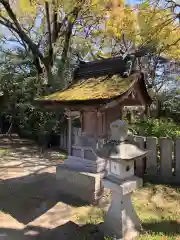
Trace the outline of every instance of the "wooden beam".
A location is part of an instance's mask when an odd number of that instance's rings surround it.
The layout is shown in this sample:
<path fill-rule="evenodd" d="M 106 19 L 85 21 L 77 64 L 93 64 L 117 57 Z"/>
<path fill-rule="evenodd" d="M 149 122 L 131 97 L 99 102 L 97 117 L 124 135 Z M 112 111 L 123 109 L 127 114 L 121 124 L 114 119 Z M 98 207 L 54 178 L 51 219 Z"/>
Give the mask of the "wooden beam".
<path fill-rule="evenodd" d="M 72 143 L 72 123 L 71 110 L 68 117 L 68 155 L 70 156 L 71 155 Z"/>

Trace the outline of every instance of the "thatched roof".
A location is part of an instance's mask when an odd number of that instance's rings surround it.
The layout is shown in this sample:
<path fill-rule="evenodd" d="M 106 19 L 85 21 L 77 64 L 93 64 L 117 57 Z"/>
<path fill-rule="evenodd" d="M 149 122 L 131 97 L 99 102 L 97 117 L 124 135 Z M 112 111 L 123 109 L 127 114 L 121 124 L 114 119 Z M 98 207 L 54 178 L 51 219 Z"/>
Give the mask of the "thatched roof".
<path fill-rule="evenodd" d="M 145 85 L 144 80 L 142 77 L 141 73 L 135 73 L 128 77 L 124 77 L 124 73 L 126 70 L 126 64 L 128 63 L 120 58 L 111 58 L 113 59 L 108 59 L 90 62 L 89 63 L 81 62 L 78 69 L 75 72 L 74 83 L 70 85 L 67 89 L 53 93 L 40 99 L 37 101 L 45 104 L 52 103 L 71 105 L 72 104 L 80 104 L 105 103 L 129 93 L 133 88 L 138 81 L 141 81 L 142 88 L 142 92 L 144 91 L 146 101 L 150 99 L 149 98 Z"/>
<path fill-rule="evenodd" d="M 134 82 L 134 78 L 121 78 L 123 77 L 116 75 L 112 75 L 114 76 L 105 76 L 97 78 L 90 78 L 86 80 L 81 79 L 81 81 L 79 81 L 63 91 L 56 92 L 47 96 L 43 97 L 42 100 L 61 101 L 83 101 L 90 100 L 107 99 L 111 99 L 116 97 L 124 93 L 132 86 Z"/>

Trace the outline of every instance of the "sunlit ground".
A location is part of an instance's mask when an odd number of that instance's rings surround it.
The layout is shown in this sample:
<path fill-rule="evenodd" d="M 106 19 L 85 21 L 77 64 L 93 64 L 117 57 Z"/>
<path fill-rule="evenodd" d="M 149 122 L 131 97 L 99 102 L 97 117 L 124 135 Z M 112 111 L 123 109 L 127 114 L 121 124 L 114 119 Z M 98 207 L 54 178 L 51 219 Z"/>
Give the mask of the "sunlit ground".
<path fill-rule="evenodd" d="M 137 212 L 142 222 L 143 226 L 143 231 L 140 236 L 138 240 L 176 240 L 180 239 L 180 187 L 179 189 L 161 185 L 153 185 L 147 184 L 147 185 L 134 193 L 133 197 L 133 201 Z M 79 223 L 98 223 L 103 221 L 103 217 L 104 213 L 103 211 L 97 208 L 92 208 L 88 207 L 87 212 L 84 211 L 84 215 L 80 213 L 77 218 Z"/>
<path fill-rule="evenodd" d="M 47 230 L 57 228 L 69 221 L 79 224 L 83 224 L 90 223 L 97 224 L 103 221 L 105 211 L 101 208 L 90 206 L 84 206 L 72 205 L 68 203 L 69 197 L 64 203 L 60 198 L 56 191 L 55 166 L 61 162 L 66 158 L 66 154 L 59 152 L 48 152 L 41 156 L 37 147 L 28 143 L 20 142 L 16 145 L 11 146 L 7 141 L 7 145 L 3 139 L 0 149 L 0 177 L 1 181 L 0 188 L 0 234 L 6 234 L 10 237 L 7 240 L 11 239 L 16 240 L 24 240 L 24 231 L 28 226 L 32 226 Z M 144 187 L 136 191 L 133 195 L 133 201 L 137 212 L 143 224 L 143 231 L 138 240 L 180 240 L 180 189 L 167 186 L 146 184 Z M 104 197 L 105 202 L 110 202 L 110 195 Z"/>

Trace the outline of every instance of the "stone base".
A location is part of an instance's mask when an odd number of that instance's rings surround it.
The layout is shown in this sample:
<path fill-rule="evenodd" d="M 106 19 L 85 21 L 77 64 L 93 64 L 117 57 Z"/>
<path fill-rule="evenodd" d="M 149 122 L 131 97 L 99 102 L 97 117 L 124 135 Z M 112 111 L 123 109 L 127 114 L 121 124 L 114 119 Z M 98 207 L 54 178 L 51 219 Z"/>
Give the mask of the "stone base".
<path fill-rule="evenodd" d="M 100 230 L 103 231 L 104 235 L 107 236 L 114 237 L 114 239 L 132 240 L 136 239 L 139 234 L 140 233 L 138 233 L 141 228 L 141 224 L 140 220 L 137 215 L 133 205 L 131 199 L 132 192 L 136 189 L 136 187 L 141 185 L 142 181 L 142 180 L 136 177 L 133 177 L 129 179 L 120 184 L 110 182 L 109 180 L 104 180 L 106 186 L 108 185 L 112 192 L 112 199 L 110 207 L 105 217 L 104 222 Z"/>
<path fill-rule="evenodd" d="M 103 195 L 103 191 L 104 189 L 103 184 L 101 178 L 101 174 L 97 173 L 98 174 L 83 172 L 79 172 L 76 170 L 71 169 L 65 165 L 61 164 L 56 167 L 56 172 L 57 188 L 60 193 L 71 196 L 71 197 L 76 198 L 84 202 L 86 202 L 90 204 L 96 204 L 100 200 Z"/>

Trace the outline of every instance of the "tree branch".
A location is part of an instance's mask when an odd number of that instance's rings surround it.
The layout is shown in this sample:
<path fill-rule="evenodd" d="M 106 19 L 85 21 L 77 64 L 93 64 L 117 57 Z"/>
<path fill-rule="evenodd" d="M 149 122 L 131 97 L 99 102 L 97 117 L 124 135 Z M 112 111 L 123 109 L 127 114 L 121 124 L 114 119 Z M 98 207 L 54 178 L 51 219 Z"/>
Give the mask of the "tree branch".
<path fill-rule="evenodd" d="M 57 23 L 58 18 L 56 5 L 55 0 L 52 1 L 53 9 L 53 15 L 52 19 L 53 23 L 52 38 L 52 42 L 55 42 L 56 37 L 57 33 L 57 27 L 58 21 Z"/>
<path fill-rule="evenodd" d="M 171 6 L 175 7 L 173 8 L 180 7 L 180 6 L 179 2 L 178 4 L 176 0 L 176 2 L 172 0 L 167 0 L 165 1 L 169 4 L 171 4 Z"/>
<path fill-rule="evenodd" d="M 68 22 L 68 25 L 66 31 L 65 37 L 65 41 L 61 57 L 61 60 L 63 64 L 65 63 L 68 51 L 69 45 L 70 40 L 73 28 L 74 25 L 79 13 L 80 9 L 80 7 L 75 7 L 74 11 L 71 17 Z"/>
<path fill-rule="evenodd" d="M 13 24 L 9 21 L 5 23 L 2 20 L 0 23 L 9 28 L 10 28 L 17 33 L 22 40 L 26 42 L 27 46 L 28 45 L 32 52 L 35 56 L 40 58 L 42 62 L 44 60 L 43 57 L 42 53 L 39 50 L 36 44 L 32 42 L 32 41 L 24 31 L 20 25 L 17 19 L 15 14 L 12 9 L 8 1 L 6 0 L 0 0 L 0 3 L 3 5 L 12 21 L 13 21 Z M 14 23 L 14 27 L 13 25 Z"/>
<path fill-rule="evenodd" d="M 15 31 L 12 31 L 10 28 L 9 30 L 15 38 L 16 40 L 14 41 L 16 41 L 23 47 L 24 47 L 25 50 L 28 54 L 28 50 L 25 42 L 20 38 L 17 37 L 19 36 L 15 36 L 17 35 L 13 32 Z"/>
<path fill-rule="evenodd" d="M 12 24 L 8 19 L 3 18 L 0 14 L 0 18 L 1 18 L 5 21 L 3 21 L 0 19 L 0 24 L 1 24 L 9 29 L 12 29 L 14 31 L 18 34 L 18 33 L 17 29 L 13 26 L 13 22 Z"/>
<path fill-rule="evenodd" d="M 39 56 L 33 52 L 30 45 L 26 42 L 22 36 L 21 38 L 21 36 L 16 28 L 15 29 L 13 25 L 8 19 L 7 22 L 3 22 L 0 18 L 0 24 L 1 24 L 6 27 L 11 31 L 11 30 L 17 33 L 22 41 L 23 42 L 25 41 L 30 49 L 31 49 L 32 52 L 34 56 L 34 60 L 33 62 L 36 67 L 38 74 L 41 74 L 42 72 L 42 68 L 39 60 Z M 43 56 L 42 57 L 43 59 Z"/>
<path fill-rule="evenodd" d="M 124 32 L 122 35 L 122 39 L 124 46 L 127 52 L 128 48 L 126 42 L 125 36 Z"/>
<path fill-rule="evenodd" d="M 48 57 L 48 61 L 50 65 L 53 65 L 53 49 L 52 42 L 51 27 L 51 23 L 49 11 L 49 3 L 47 2 L 45 2 L 46 19 L 47 23 L 48 35 L 48 42 L 49 48 Z"/>
<path fill-rule="evenodd" d="M 61 30 L 61 29 L 68 20 L 68 18 L 72 15 L 73 15 L 77 8 L 77 5 L 71 12 L 67 13 L 63 20 L 60 22 L 57 21 L 57 14 L 58 13 L 54 12 L 53 21 L 54 24 L 52 36 L 52 43 L 55 43 L 57 41 L 59 34 Z M 56 11 L 55 9 L 54 11 Z M 55 19 L 55 23 L 54 21 Z"/>
<path fill-rule="evenodd" d="M 147 37 L 146 41 L 141 44 L 142 45 L 138 47 L 141 48 L 142 48 L 146 46 L 150 43 L 151 43 L 152 39 L 153 39 L 154 35 L 156 35 L 158 31 L 161 32 L 164 28 L 165 27 L 167 26 L 175 20 L 175 18 L 171 18 L 173 17 L 166 19 L 166 20 L 154 28 L 150 35 L 148 36 Z"/>
<path fill-rule="evenodd" d="M 166 47 L 162 48 L 161 51 L 162 52 L 169 49 L 170 47 L 175 46 L 179 41 L 180 43 L 180 36 L 176 41 L 170 44 L 166 45 Z"/>

